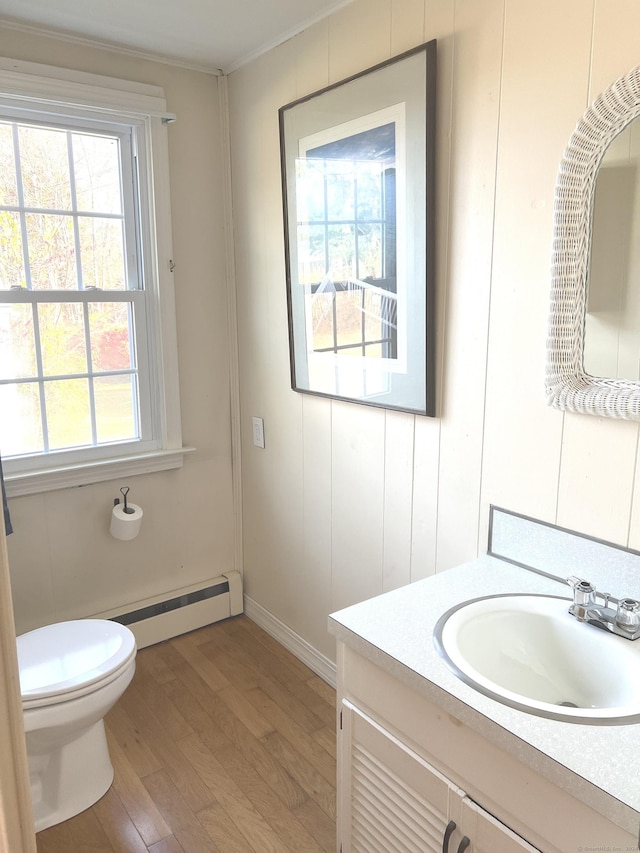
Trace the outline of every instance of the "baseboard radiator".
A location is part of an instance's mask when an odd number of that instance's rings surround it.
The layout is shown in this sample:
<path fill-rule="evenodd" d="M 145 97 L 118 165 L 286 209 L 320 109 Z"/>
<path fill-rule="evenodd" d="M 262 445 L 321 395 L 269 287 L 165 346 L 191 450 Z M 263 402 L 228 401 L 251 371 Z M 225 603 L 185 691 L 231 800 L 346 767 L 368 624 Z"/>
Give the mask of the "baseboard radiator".
<path fill-rule="evenodd" d="M 125 625 L 135 634 L 138 649 L 152 645 L 243 612 L 243 600 L 242 579 L 239 572 L 231 571 L 216 578 L 203 585 L 181 589 L 167 594 L 135 603 L 124 612 L 119 610 L 96 614 L 99 618 L 107 618 Z"/>

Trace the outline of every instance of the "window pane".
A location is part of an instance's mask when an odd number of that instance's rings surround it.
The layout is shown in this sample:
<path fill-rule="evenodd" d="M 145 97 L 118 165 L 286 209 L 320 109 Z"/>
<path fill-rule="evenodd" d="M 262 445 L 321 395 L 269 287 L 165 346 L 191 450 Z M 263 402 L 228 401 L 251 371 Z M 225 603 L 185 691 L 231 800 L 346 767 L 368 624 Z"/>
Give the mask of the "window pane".
<path fill-rule="evenodd" d="M 45 383 L 45 399 L 46 403 L 49 446 L 53 450 L 92 444 L 92 435 L 88 383 L 88 379 L 72 379 L 70 380 L 56 380 Z"/>
<path fill-rule="evenodd" d="M 94 286 L 103 289 L 125 289 L 124 251 L 122 221 L 118 220 L 89 217 L 82 217 L 78 220 L 83 282 L 84 287 Z"/>
<path fill-rule="evenodd" d="M 315 351 L 334 347 L 335 342 L 333 337 L 334 327 L 333 319 L 334 291 L 326 293 L 317 293 L 316 295 L 307 297 L 307 315 L 311 317 L 313 337 L 312 346 Z"/>
<path fill-rule="evenodd" d="M 130 305 L 126 303 L 95 303 L 89 306 L 89 318 L 91 342 L 91 355 L 92 367 L 95 372 L 129 369 L 134 367 L 132 335 L 130 331 L 132 327 L 130 320 Z"/>
<path fill-rule="evenodd" d="M 325 225 L 299 225 L 297 237 L 298 261 L 298 276 L 300 284 L 312 284 L 321 281 L 325 276 L 327 269 L 325 238 Z"/>
<path fill-rule="evenodd" d="M 19 214 L 14 212 L 0 211 L 0 289 L 9 289 L 15 286 L 26 286 L 22 240 L 22 235 Z"/>
<path fill-rule="evenodd" d="M 76 202 L 78 211 L 118 214 L 122 212 L 119 160 L 119 139 L 83 134 L 73 133 L 72 137 L 76 192 Z"/>
<path fill-rule="evenodd" d="M 355 216 L 355 184 L 353 162 L 336 160 L 327 162 L 327 219 L 332 220 L 353 220 Z"/>
<path fill-rule="evenodd" d="M 385 356 L 383 351 L 382 344 L 374 344 L 365 346 L 365 355 L 370 358 L 381 358 Z"/>
<path fill-rule="evenodd" d="M 33 289 L 77 289 L 77 276 L 73 224 L 71 216 L 44 214 L 26 214 L 26 221 L 32 284 Z"/>
<path fill-rule="evenodd" d="M 56 210 L 71 210 L 71 200 L 67 135 L 66 131 L 26 126 L 19 126 L 19 143 L 24 199 L 26 207 Z"/>
<path fill-rule="evenodd" d="M 384 322 L 388 298 L 378 293 L 368 290 L 364 290 L 365 312 L 364 316 L 365 322 L 365 336 L 367 340 L 378 340 L 389 335 L 389 329 Z"/>
<path fill-rule="evenodd" d="M 7 379 L 35 377 L 37 373 L 34 338 L 33 334 L 32 309 L 30 305 L 14 304 L 2 304 L 0 308 L 0 379 Z"/>
<path fill-rule="evenodd" d="M 360 289 L 350 291 L 341 291 L 336 294 L 337 330 L 338 346 L 345 346 L 361 342 L 363 337 L 362 324 L 363 317 L 362 308 L 362 295 Z M 342 354 L 362 355 L 361 348 L 354 348 Z"/>
<path fill-rule="evenodd" d="M 87 361 L 83 305 L 79 303 L 52 303 L 38 305 L 38 313 L 43 372 L 45 376 L 80 373 L 87 373 Z"/>
<path fill-rule="evenodd" d="M 353 225 L 336 225 L 328 227 L 329 255 L 329 266 L 331 278 L 335 281 L 345 281 L 356 277 L 355 262 L 355 230 Z"/>
<path fill-rule="evenodd" d="M 137 391 L 135 377 L 130 375 L 115 375 L 106 377 L 99 377 L 94 380 L 94 390 L 96 411 L 97 433 L 97 439 L 100 444 L 114 441 L 131 440 L 139 437 L 136 422 L 136 407 Z"/>
<path fill-rule="evenodd" d="M 325 177 L 324 160 L 304 159 L 296 159 L 296 192 L 297 218 L 299 222 L 317 220 L 322 221 L 326 220 L 325 211 Z"/>
<path fill-rule="evenodd" d="M 357 219 L 369 220 L 382 218 L 381 191 L 381 165 L 377 162 L 360 162 L 356 164 L 357 184 Z"/>
<path fill-rule="evenodd" d="M 12 125 L 4 123 L 0 123 L 0 204 L 5 205 L 17 205 L 18 201 L 16 183 Z"/>
<path fill-rule="evenodd" d="M 38 385 L 33 383 L 0 385 L 0 411 L 4 413 L 10 412 L 12 417 L 0 417 L 0 452 L 5 456 L 42 452 L 44 447 L 43 443 Z"/>
<path fill-rule="evenodd" d="M 378 224 L 363 224 L 358 227 L 358 243 L 357 278 L 362 279 L 369 278 L 383 278 L 382 261 L 382 226 Z"/>

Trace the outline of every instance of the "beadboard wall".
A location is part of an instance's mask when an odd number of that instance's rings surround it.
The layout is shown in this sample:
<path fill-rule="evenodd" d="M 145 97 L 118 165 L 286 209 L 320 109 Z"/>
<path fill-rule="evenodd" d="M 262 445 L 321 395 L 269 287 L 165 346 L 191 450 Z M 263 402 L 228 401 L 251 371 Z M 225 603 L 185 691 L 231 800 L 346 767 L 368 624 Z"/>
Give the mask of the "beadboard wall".
<path fill-rule="evenodd" d="M 490 503 L 632 548 L 640 548 L 638 425 L 563 413 L 547 408 L 544 398 L 544 365 L 550 283 L 553 192 L 559 160 L 575 124 L 593 97 L 640 61 L 640 5 L 628 0 L 356 0 L 338 13 L 230 75 L 229 84 L 240 369 L 245 593 L 254 603 L 323 655 L 334 656 L 333 640 L 325 631 L 329 612 L 466 561 L 486 551 Z M 278 107 L 434 37 L 438 40 L 437 175 L 437 418 L 430 419 L 297 394 L 290 389 L 278 143 Z M 251 416 L 264 417 L 266 448 L 252 446 Z"/>

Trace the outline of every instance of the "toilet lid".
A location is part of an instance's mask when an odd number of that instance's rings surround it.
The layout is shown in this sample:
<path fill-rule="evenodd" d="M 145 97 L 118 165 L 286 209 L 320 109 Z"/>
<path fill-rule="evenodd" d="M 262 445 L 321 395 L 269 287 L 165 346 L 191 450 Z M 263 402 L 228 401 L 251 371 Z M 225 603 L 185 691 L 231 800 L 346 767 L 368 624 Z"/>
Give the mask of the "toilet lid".
<path fill-rule="evenodd" d="M 56 623 L 26 633 L 17 637 L 17 646 L 22 700 L 63 694 L 88 686 L 103 679 L 120 667 L 136 653 L 135 637 L 127 627 L 109 620 L 97 619 L 88 619 Z"/>

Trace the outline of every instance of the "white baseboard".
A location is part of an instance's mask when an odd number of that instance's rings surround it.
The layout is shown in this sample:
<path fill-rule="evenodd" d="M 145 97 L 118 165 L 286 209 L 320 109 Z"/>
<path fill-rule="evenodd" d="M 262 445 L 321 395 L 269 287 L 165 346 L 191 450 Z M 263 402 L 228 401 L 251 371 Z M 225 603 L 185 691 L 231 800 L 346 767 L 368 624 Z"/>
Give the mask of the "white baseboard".
<path fill-rule="evenodd" d="M 280 643 L 314 672 L 331 686 L 336 688 L 336 667 L 335 663 L 323 655 L 286 625 L 274 616 L 262 606 L 245 595 L 244 600 L 244 614 Z"/>

